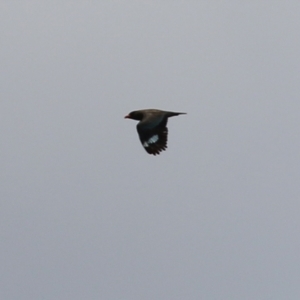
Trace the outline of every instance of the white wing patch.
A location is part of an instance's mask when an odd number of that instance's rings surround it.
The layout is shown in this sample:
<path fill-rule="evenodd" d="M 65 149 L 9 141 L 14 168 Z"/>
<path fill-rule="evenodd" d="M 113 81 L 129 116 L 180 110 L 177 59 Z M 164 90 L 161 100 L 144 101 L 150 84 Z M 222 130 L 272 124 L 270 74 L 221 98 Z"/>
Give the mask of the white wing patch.
<path fill-rule="evenodd" d="M 152 136 L 148 141 L 147 141 L 143 143 L 144 148 L 145 147 L 149 147 L 150 144 L 154 144 L 155 143 L 159 140 L 159 136 L 157 135 Z"/>

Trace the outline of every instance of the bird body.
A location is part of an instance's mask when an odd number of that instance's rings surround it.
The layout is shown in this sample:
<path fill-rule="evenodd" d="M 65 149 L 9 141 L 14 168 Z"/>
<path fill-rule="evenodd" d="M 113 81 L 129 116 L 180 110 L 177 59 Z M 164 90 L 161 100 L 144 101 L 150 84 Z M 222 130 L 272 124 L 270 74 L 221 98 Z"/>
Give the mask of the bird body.
<path fill-rule="evenodd" d="M 160 152 L 166 150 L 167 146 L 168 131 L 167 124 L 169 117 L 177 116 L 185 113 L 180 112 L 176 112 L 166 111 L 155 109 L 144 109 L 130 112 L 125 118 L 129 118 L 134 120 L 138 120 L 137 129 L 139 136 L 141 142 L 145 150 L 150 154 L 155 155 L 160 154 Z"/>

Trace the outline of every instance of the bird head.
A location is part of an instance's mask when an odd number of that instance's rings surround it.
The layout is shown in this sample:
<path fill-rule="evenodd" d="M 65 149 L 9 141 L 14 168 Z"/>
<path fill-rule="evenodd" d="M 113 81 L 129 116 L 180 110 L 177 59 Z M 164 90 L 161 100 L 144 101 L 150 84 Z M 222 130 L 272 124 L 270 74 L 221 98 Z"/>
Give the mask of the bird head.
<path fill-rule="evenodd" d="M 135 120 L 142 120 L 143 116 L 143 113 L 139 111 L 133 111 L 131 112 L 127 115 L 124 117 L 127 118 Z"/>

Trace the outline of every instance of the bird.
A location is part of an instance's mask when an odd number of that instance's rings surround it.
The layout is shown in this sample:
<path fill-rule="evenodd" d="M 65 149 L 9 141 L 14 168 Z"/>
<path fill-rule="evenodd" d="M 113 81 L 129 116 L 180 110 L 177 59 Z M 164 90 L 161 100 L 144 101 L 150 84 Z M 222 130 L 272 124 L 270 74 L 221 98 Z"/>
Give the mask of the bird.
<path fill-rule="evenodd" d="M 168 131 L 167 124 L 169 116 L 170 117 L 181 115 L 187 113 L 179 112 L 174 112 L 155 109 L 144 109 L 130 112 L 125 118 L 131 119 L 139 121 L 137 125 L 137 131 L 142 145 L 146 151 L 148 153 L 155 156 L 159 154 L 167 149 Z"/>

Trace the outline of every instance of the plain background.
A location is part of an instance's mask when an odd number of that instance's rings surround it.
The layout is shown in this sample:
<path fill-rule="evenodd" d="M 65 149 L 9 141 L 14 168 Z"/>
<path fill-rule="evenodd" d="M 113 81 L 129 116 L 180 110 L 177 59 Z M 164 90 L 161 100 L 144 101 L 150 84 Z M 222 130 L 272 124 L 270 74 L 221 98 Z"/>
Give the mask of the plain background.
<path fill-rule="evenodd" d="M 2 0 L 0 4 L 1 53 L 0 94 L 1 157 L 0 208 L 1 242 L 0 298 L 7 300 L 57 300 L 72 299 L 137 300 L 226 299 L 231 300 L 300 299 L 300 161 L 299 157 L 300 61 L 300 2 L 268 0 L 237 1 L 11 1 Z M 141 146 L 136 131 L 136 121 L 123 119 L 130 111 L 144 108 L 155 108 L 187 112 L 187 115 L 169 119 L 169 149 L 157 157 L 148 155 Z"/>

